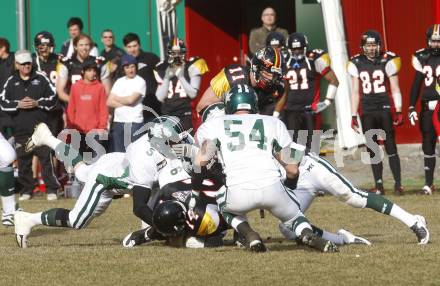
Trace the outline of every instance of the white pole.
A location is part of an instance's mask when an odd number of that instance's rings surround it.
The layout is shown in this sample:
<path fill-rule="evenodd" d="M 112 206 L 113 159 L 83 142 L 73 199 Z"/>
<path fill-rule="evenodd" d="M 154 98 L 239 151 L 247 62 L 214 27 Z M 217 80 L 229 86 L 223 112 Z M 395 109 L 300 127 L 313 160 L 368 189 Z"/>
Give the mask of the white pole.
<path fill-rule="evenodd" d="M 321 4 L 325 29 L 327 44 L 330 57 L 332 61 L 332 68 L 336 75 L 339 81 L 339 85 L 335 99 L 336 115 L 338 134 L 339 147 L 344 148 L 351 148 L 359 145 L 365 142 L 364 136 L 353 131 L 351 127 L 351 106 L 350 77 L 347 72 L 346 67 L 348 60 L 344 27 L 342 8 L 340 0 L 320 0 Z"/>
<path fill-rule="evenodd" d="M 25 12 L 25 0 L 16 0 L 16 17 L 17 35 L 17 39 L 18 49 L 25 49 L 26 47 L 26 41 Z"/>

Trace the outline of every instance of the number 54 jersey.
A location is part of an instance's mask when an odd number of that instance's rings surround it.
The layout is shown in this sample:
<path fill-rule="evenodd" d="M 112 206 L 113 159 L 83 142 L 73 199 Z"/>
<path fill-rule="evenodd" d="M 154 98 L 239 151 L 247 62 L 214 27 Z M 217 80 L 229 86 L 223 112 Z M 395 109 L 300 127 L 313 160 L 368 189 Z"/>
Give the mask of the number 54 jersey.
<path fill-rule="evenodd" d="M 399 56 L 389 51 L 388 51 L 373 60 L 368 59 L 365 55 L 357 55 L 352 57 L 348 63 L 347 70 L 351 77 L 359 78 L 361 86 L 360 88 L 362 96 L 361 97 L 361 107 L 364 112 L 383 110 L 390 110 L 391 104 L 386 85 L 386 79 L 393 76 L 397 75 L 400 70 L 401 64 L 401 60 Z"/>
<path fill-rule="evenodd" d="M 275 117 L 256 114 L 241 114 L 239 115 L 227 115 L 209 120 L 200 126 L 196 134 L 196 139 L 200 146 L 206 141 L 213 141 L 217 146 L 218 154 L 222 163 L 226 177 L 226 187 L 232 187 L 237 185 L 252 189 L 271 185 L 279 181 L 282 177 L 278 164 L 273 154 L 290 145 L 292 141 L 284 123 Z"/>

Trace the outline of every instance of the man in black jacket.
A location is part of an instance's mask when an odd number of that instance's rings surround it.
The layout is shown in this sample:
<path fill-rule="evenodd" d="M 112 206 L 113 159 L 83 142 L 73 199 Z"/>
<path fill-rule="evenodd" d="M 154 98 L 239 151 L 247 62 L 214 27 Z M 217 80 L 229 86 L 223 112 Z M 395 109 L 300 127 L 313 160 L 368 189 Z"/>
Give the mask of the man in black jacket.
<path fill-rule="evenodd" d="M 13 133 L 15 137 L 17 157 L 19 168 L 19 176 L 18 181 L 23 185 L 21 200 L 27 200 L 31 198 L 34 185 L 34 180 L 32 174 L 32 156 L 35 155 L 38 157 L 42 167 L 42 176 L 47 188 L 48 200 L 55 200 L 59 184 L 54 174 L 49 148 L 45 147 L 36 148 L 33 152 L 26 153 L 24 147 L 26 142 L 33 132 L 34 126 L 39 123 L 47 121 L 47 112 L 54 108 L 56 101 L 56 94 L 55 89 L 50 83 L 49 79 L 42 73 L 32 69 L 32 58 L 30 52 L 25 50 L 20 50 L 15 53 L 15 59 L 17 71 L 8 78 L 0 95 L 0 105 L 1 109 L 11 115 L 13 122 Z"/>

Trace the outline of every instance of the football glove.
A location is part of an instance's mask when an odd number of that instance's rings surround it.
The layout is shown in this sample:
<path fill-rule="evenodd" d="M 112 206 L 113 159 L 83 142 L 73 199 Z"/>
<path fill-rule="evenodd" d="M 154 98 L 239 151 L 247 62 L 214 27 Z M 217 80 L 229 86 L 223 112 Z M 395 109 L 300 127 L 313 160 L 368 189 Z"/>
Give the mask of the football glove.
<path fill-rule="evenodd" d="M 418 117 L 417 112 L 416 112 L 414 107 L 412 106 L 410 106 L 409 109 L 408 116 L 411 124 L 413 127 L 416 123 L 417 120 L 418 122 Z"/>
<path fill-rule="evenodd" d="M 402 113 L 400 112 L 396 112 L 396 115 L 395 113 L 394 118 L 393 125 L 398 127 L 399 126 L 403 125 L 404 122 Z"/>
<path fill-rule="evenodd" d="M 194 158 L 194 157 L 197 153 L 199 149 L 199 148 L 195 146 L 190 144 L 183 143 L 181 144 L 176 144 L 172 146 L 171 147 L 178 158 L 185 158 L 183 157 L 190 158 Z"/>
<path fill-rule="evenodd" d="M 316 107 L 316 111 L 315 109 L 314 113 L 319 113 L 323 111 L 329 106 L 331 105 L 331 100 L 327 99 L 325 99 L 325 100 L 318 103 Z"/>
<path fill-rule="evenodd" d="M 359 130 L 359 126 L 357 118 L 357 116 L 355 115 L 352 116 L 351 127 L 355 132 L 360 133 Z"/>

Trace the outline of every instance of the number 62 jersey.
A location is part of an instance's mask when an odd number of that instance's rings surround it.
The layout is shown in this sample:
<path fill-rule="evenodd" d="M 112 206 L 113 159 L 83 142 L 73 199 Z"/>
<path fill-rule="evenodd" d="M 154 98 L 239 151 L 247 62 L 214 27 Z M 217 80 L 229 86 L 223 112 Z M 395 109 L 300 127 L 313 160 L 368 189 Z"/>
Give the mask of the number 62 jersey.
<path fill-rule="evenodd" d="M 362 95 L 361 98 L 361 107 L 364 112 L 383 110 L 390 110 L 391 104 L 386 85 L 386 79 L 393 76 L 397 75 L 400 70 L 401 64 L 401 60 L 399 56 L 389 51 L 387 51 L 373 60 L 368 59 L 365 55 L 357 55 L 352 57 L 348 63 L 347 70 L 351 77 L 359 78 L 361 86 L 360 89 Z"/>

